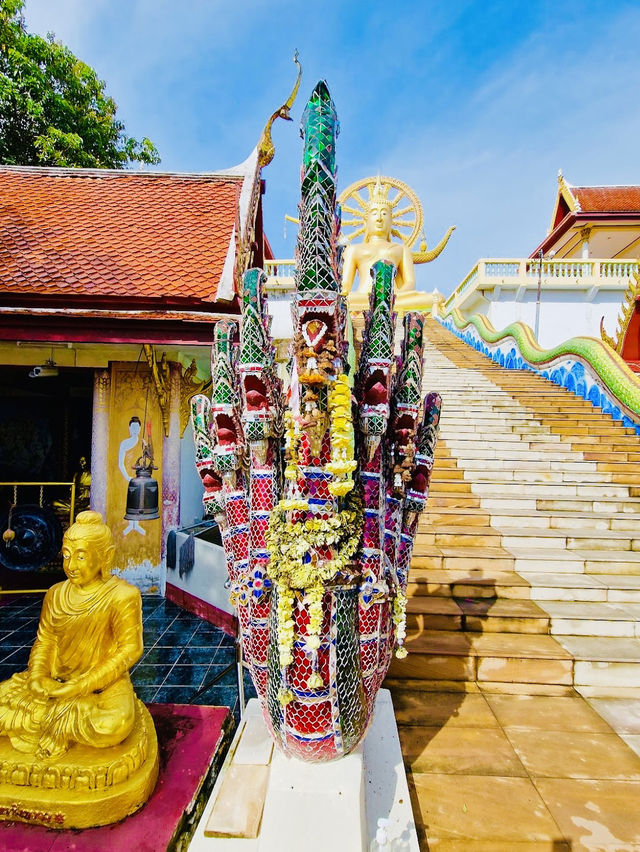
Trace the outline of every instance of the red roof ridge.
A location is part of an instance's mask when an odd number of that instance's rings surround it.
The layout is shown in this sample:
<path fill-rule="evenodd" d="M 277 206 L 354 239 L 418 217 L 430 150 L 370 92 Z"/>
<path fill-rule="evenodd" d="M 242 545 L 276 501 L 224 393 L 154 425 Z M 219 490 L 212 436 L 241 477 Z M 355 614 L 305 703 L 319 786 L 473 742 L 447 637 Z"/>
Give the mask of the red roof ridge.
<path fill-rule="evenodd" d="M 619 189 L 640 189 L 640 184 L 604 184 L 598 185 L 594 184 L 584 185 L 575 185 L 567 182 L 567 185 L 572 189 Z"/>
<path fill-rule="evenodd" d="M 81 178 L 101 177 L 108 178 L 137 178 L 141 177 L 164 178 L 170 178 L 212 181 L 226 181 L 230 180 L 242 182 L 244 175 L 234 169 L 205 172 L 190 172 L 114 169 L 37 166 L 21 166 L 0 164 L 0 171 L 4 171 L 27 174 Z"/>

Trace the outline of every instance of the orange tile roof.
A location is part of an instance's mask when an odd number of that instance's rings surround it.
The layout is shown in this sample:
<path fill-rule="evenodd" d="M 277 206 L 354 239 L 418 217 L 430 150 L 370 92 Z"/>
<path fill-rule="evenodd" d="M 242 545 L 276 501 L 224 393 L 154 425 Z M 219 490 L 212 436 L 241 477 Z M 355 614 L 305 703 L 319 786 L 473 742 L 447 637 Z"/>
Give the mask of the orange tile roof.
<path fill-rule="evenodd" d="M 582 212 L 640 213 L 640 186 L 602 186 L 580 187 L 571 186 L 571 192 L 578 202 Z"/>
<path fill-rule="evenodd" d="M 177 175 L 112 171 L 0 167 L 0 296 L 38 295 L 43 296 L 118 298 L 133 304 L 139 299 L 171 300 L 184 299 L 214 303 L 234 227 L 238 222 L 242 177 L 233 175 Z"/>

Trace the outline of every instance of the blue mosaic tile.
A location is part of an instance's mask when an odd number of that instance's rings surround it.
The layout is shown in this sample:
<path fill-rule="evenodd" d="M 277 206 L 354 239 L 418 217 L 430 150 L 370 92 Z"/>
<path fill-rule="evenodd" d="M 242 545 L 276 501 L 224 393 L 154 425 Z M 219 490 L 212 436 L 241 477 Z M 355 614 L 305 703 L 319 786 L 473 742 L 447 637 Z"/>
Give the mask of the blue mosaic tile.
<path fill-rule="evenodd" d="M 169 672 L 164 682 L 163 686 L 187 686 L 194 687 L 196 691 L 202 684 L 206 676 L 206 670 L 204 666 L 198 665 L 183 665 L 175 664 Z"/>
<path fill-rule="evenodd" d="M 199 630 L 189 638 L 189 645 L 192 647 L 206 647 L 219 646 L 222 641 L 218 634 L 207 632 L 200 632 Z"/>
<path fill-rule="evenodd" d="M 227 666 L 223 665 L 218 665 L 212 664 L 208 669 L 206 675 L 203 680 L 203 684 L 217 677 L 215 686 L 232 686 L 237 684 L 237 671 L 235 667 L 225 672 Z"/>
<path fill-rule="evenodd" d="M 145 651 L 140 662 L 141 664 L 152 665 L 167 664 L 177 662 L 182 652 L 182 647 L 164 646 L 153 646 Z"/>
<path fill-rule="evenodd" d="M 142 658 L 132 671 L 132 681 L 137 694 L 145 702 L 190 703 L 201 684 L 235 660 L 234 639 L 220 629 L 168 601 L 150 596 L 143 596 L 142 606 L 144 622 L 145 650 Z M 42 603 L 42 595 L 28 595 L 1 605 L 2 631 L 0 635 L 0 680 L 5 680 L 13 674 L 26 668 L 29 652 L 35 636 Z M 211 688 L 203 695 L 195 699 L 195 703 L 228 706 L 233 710 L 237 721 L 238 717 L 236 672 L 234 667 L 223 679 L 222 683 Z M 245 690 L 248 697 L 256 695 L 247 672 L 245 678 Z M 179 669 L 174 665 L 179 660 Z"/>
<path fill-rule="evenodd" d="M 157 692 L 154 699 L 155 703 L 189 703 L 195 691 L 193 687 L 183 686 L 163 686 Z M 211 702 L 205 701 L 199 701 L 198 703 L 206 704 Z M 231 706 L 227 704 L 226 706 Z"/>
<path fill-rule="evenodd" d="M 173 666 L 167 663 L 154 665 L 139 664 L 132 670 L 132 681 L 134 686 L 141 685 L 152 685 L 161 686 Z"/>
<path fill-rule="evenodd" d="M 177 663 L 182 665 L 187 664 L 195 664 L 209 666 L 214 660 L 219 647 L 205 646 L 197 646 L 189 645 L 180 652 Z"/>
<path fill-rule="evenodd" d="M 11 665 L 19 666 L 23 669 L 27 668 L 30 652 L 30 647 L 23 646 L 21 647 L 12 647 L 11 649 L 7 648 L 8 653 L 2 660 L 2 662 Z"/>

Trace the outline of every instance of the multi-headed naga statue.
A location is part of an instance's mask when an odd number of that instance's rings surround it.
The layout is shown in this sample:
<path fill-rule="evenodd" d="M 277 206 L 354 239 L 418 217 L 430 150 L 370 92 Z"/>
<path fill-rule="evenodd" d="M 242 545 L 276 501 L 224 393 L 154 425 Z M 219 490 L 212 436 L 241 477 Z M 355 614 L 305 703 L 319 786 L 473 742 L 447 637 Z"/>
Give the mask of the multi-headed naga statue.
<path fill-rule="evenodd" d="M 315 87 L 303 116 L 302 134 L 304 141 L 292 356 L 286 394 L 276 372 L 261 270 L 249 270 L 244 279 L 239 334 L 233 321 L 216 324 L 212 359 L 213 397 L 195 397 L 192 408 L 198 467 L 205 486 L 205 506 L 222 528 L 232 593 L 238 612 L 244 653 L 273 738 L 284 750 L 307 761 L 329 760 L 351 752 L 362 738 L 372 715 L 376 695 L 396 647 L 396 655 L 404 657 L 406 583 L 418 515 L 425 505 L 434 454 L 441 400 L 435 392 L 421 400 L 423 319 L 420 314 L 405 314 L 401 356 L 394 357 L 394 264 L 382 261 L 373 265 L 371 293 L 359 366 L 354 371 L 347 337 L 348 312 L 340 286 L 335 154 L 338 119 L 325 82 Z"/>

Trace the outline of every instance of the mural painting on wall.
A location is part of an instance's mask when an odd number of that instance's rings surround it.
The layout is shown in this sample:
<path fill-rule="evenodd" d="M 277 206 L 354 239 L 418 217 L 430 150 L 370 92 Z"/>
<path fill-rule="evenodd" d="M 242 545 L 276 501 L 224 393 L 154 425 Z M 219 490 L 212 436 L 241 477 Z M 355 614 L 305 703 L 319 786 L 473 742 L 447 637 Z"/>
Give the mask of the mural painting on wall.
<path fill-rule="evenodd" d="M 133 364 L 117 363 L 112 365 L 111 391 L 109 409 L 109 448 L 107 472 L 107 523 L 112 529 L 117 552 L 116 573 L 146 592 L 158 591 L 160 581 L 162 520 L 125 520 L 127 492 L 130 479 L 135 476 L 135 465 L 143 453 L 143 439 L 150 443 L 154 450 L 154 464 L 158 469 L 153 473 L 160 486 L 162 479 L 162 424 L 160 411 L 149 371 Z"/>

